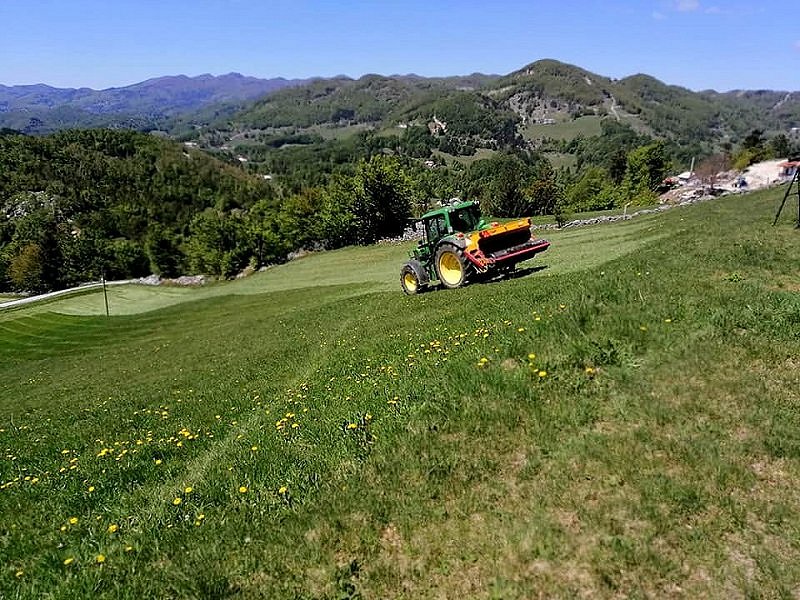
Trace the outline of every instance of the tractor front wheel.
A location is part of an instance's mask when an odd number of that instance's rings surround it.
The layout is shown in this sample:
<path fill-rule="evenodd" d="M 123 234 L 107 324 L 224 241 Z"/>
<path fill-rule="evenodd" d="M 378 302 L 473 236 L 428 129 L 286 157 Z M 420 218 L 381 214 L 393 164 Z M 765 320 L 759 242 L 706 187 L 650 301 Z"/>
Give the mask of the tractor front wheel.
<path fill-rule="evenodd" d="M 467 264 L 465 259 L 461 250 L 454 246 L 450 245 L 443 245 L 438 248 L 436 252 L 434 261 L 436 273 L 438 278 L 444 287 L 453 289 L 460 287 L 466 283 L 467 275 Z"/>
<path fill-rule="evenodd" d="M 427 277 L 421 264 L 416 261 L 411 261 L 402 266 L 400 280 L 401 286 L 405 294 L 410 295 L 417 294 L 424 290 L 427 285 Z"/>

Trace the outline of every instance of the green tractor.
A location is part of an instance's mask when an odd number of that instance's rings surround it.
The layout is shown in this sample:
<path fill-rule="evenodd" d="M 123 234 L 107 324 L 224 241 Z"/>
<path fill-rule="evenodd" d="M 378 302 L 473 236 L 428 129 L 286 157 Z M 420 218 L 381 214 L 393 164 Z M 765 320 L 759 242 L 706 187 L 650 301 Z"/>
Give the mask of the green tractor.
<path fill-rule="evenodd" d="M 401 285 L 405 294 L 416 294 L 431 286 L 432 281 L 437 280 L 446 288 L 457 288 L 478 277 L 489 277 L 513 271 L 518 263 L 546 250 L 550 244 L 547 240 L 534 238 L 529 217 L 504 223 L 486 223 L 482 217 L 477 203 L 469 201 L 457 203 L 427 212 L 419 220 L 423 226 L 423 238 L 410 254 L 410 260 L 404 264 L 401 270 Z"/>

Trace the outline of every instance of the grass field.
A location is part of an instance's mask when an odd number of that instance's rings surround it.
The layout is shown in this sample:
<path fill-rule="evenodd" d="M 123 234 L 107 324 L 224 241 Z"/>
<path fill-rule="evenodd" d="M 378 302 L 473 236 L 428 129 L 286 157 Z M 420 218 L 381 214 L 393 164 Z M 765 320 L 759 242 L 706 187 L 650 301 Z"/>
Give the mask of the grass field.
<path fill-rule="evenodd" d="M 788 219 L 770 228 L 779 190 L 715 201 L 623 223 L 552 234 L 553 247 L 532 264 L 545 268 L 505 281 L 404 297 L 396 276 L 406 246 L 382 246 L 313 255 L 242 281 L 194 290 L 112 288 L 112 318 L 101 317 L 93 294 L 0 314 L 0 546 L 0 597 L 340 598 L 719 597 L 793 597 L 800 589 L 800 281 L 796 257 L 800 238 Z"/>
<path fill-rule="evenodd" d="M 548 160 L 554 169 L 569 168 L 574 168 L 577 164 L 577 157 L 573 154 L 550 152 L 545 154 L 545 156 Z"/>
<path fill-rule="evenodd" d="M 443 157 L 448 165 L 451 165 L 455 162 L 468 166 L 476 161 L 490 158 L 497 153 L 495 150 L 484 148 L 477 148 L 475 153 L 470 156 L 456 156 L 433 149 L 432 154 L 435 156 Z"/>
<path fill-rule="evenodd" d="M 308 133 L 317 133 L 326 140 L 338 139 L 338 140 L 347 138 L 366 130 L 374 129 L 374 126 L 367 124 L 358 124 L 340 127 L 328 126 L 314 126 L 307 128 Z"/>
<path fill-rule="evenodd" d="M 595 116 L 584 116 L 576 119 L 572 119 L 558 122 L 548 125 L 533 123 L 529 124 L 522 132 L 524 139 L 533 139 L 550 138 L 560 140 L 571 140 L 580 135 L 587 137 L 595 136 L 601 133 L 600 121 L 605 117 Z"/>
<path fill-rule="evenodd" d="M 245 279 L 197 288 L 133 285 L 109 287 L 107 291 L 110 313 L 115 316 L 138 314 L 184 303 L 219 297 L 257 294 L 342 285 L 354 286 L 356 296 L 369 291 L 395 291 L 399 289 L 399 268 L 406 259 L 414 243 L 386 244 L 365 248 L 356 247 L 310 255 L 287 264 L 274 267 Z M 654 216 L 626 222 L 615 228 L 585 228 L 562 232 L 549 231 L 540 235 L 561 246 L 560 253 L 546 255 L 544 277 L 590 268 L 634 249 L 661 236 Z M 73 315 L 106 315 L 102 291 L 95 289 L 89 292 L 80 292 L 67 298 L 0 312 L 0 322 L 16 319 L 20 316 L 51 312 Z M 538 258 L 532 265 L 543 263 Z"/>

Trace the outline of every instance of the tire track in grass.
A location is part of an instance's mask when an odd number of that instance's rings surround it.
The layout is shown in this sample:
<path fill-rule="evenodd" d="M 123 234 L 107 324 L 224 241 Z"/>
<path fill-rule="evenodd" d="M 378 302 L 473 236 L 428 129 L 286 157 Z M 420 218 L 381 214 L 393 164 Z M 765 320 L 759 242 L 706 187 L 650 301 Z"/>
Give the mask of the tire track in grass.
<path fill-rule="evenodd" d="M 113 508 L 105 505 L 103 512 L 110 517 L 132 512 L 124 508 L 128 506 L 143 506 L 131 516 L 133 522 L 145 524 L 144 528 L 131 528 L 124 542 L 129 546 L 142 548 L 147 543 L 158 542 L 160 531 L 169 521 L 169 513 L 176 508 L 171 501 L 176 497 L 176 490 L 183 490 L 187 484 L 199 492 L 209 472 L 215 465 L 224 464 L 227 458 L 243 451 L 237 445 L 250 433 L 258 430 L 263 421 L 272 429 L 273 415 L 268 416 L 264 410 L 254 410 L 243 421 L 227 431 L 223 439 L 215 438 L 212 446 L 188 462 L 179 474 L 174 475 L 167 481 L 151 486 L 143 487 L 134 494 L 118 501 Z M 292 389 L 307 381 L 316 372 L 320 371 L 338 348 L 332 343 L 327 343 L 324 350 L 315 351 L 315 360 L 306 364 L 302 371 L 296 372 L 281 385 L 285 389 Z M 80 576 L 60 581 L 53 593 L 53 597 L 83 592 L 90 581 L 97 577 L 97 572 L 87 569 L 80 571 Z M 334 340 L 341 337 L 342 333 L 352 328 L 360 315 L 350 310 L 350 315 L 346 319 L 338 320 L 336 328 L 327 330 L 327 339 Z M 136 552 L 125 567 L 144 568 L 164 558 L 164 554 L 155 553 L 140 559 Z M 226 510 L 229 504 L 220 506 L 212 505 L 213 509 Z M 266 449 L 262 456 L 272 456 Z M 276 448 L 283 444 L 283 440 L 278 440 Z"/>

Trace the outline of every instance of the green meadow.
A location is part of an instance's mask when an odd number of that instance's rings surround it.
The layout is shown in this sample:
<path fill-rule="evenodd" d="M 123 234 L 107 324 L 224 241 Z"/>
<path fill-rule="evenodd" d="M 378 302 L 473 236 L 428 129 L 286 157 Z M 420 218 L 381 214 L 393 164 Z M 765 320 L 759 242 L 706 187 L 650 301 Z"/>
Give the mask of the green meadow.
<path fill-rule="evenodd" d="M 574 119 L 561 121 L 547 125 L 539 123 L 531 123 L 523 130 L 523 136 L 526 139 L 549 138 L 560 140 L 571 140 L 579 136 L 589 137 L 600 135 L 602 117 L 596 116 L 582 116 Z"/>
<path fill-rule="evenodd" d="M 795 597 L 800 591 L 800 236 L 788 217 L 770 226 L 783 190 L 778 189 L 673 210 L 620 223 L 544 233 L 553 246 L 508 279 L 408 297 L 400 293 L 399 268 L 410 245 L 383 245 L 313 254 L 238 281 L 192 289 L 136 286 L 109 287 L 110 318 L 105 316 L 102 293 L 95 291 L 0 313 L 0 598 L 266 598 Z"/>

